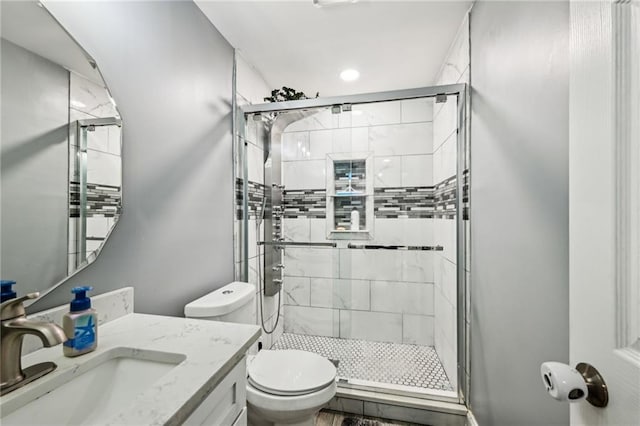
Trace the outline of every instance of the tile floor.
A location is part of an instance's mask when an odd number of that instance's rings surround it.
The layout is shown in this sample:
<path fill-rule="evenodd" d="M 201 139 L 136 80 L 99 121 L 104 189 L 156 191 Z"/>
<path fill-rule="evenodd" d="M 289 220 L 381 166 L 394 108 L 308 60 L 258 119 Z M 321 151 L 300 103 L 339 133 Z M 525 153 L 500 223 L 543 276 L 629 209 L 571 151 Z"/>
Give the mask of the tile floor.
<path fill-rule="evenodd" d="M 285 333 L 277 341 L 272 349 L 298 349 L 317 353 L 328 358 L 333 361 L 338 361 L 338 374 L 340 378 L 365 380 L 374 382 L 440 390 L 452 390 L 451 386 L 442 365 L 434 348 L 429 346 L 425 346 L 336 338 Z"/>
<path fill-rule="evenodd" d="M 385 420 L 368 417 L 361 417 L 344 413 L 339 413 L 327 410 L 323 410 L 316 416 L 315 426 L 404 426 L 413 425 L 412 423 L 400 422 L 392 422 Z"/>

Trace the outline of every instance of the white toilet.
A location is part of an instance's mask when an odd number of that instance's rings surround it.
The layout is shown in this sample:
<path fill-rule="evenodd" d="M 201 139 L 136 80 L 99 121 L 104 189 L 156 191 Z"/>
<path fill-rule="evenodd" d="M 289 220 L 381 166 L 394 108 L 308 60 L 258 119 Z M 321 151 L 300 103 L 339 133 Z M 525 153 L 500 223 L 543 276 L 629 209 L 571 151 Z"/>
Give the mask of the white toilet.
<path fill-rule="evenodd" d="M 296 350 L 262 350 L 248 360 L 248 372 L 247 395 L 249 424 L 257 426 L 278 425 L 313 425 L 315 414 L 336 395 L 336 367 L 327 359 L 314 353 Z M 185 317 L 226 322 L 256 324 L 255 286 L 241 282 L 233 282 L 186 305 L 185 310 Z"/>

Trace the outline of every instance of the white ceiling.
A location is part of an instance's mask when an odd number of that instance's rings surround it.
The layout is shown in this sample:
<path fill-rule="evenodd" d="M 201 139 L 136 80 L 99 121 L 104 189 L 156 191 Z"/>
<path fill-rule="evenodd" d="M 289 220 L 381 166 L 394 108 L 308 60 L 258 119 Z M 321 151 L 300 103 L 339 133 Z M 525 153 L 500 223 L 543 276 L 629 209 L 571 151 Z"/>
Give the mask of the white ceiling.
<path fill-rule="evenodd" d="M 223 0 L 194 0 L 209 19 L 246 60 L 259 70 L 269 85 L 275 88 L 285 86 L 304 91 L 309 97 L 320 91 L 320 96 L 329 96 L 400 89 L 432 85 L 471 1 L 390 1 L 361 0 L 356 3 L 317 8 L 311 0 L 270 1 Z M 361 72 L 360 80 L 353 82 L 343 82 L 338 76 L 345 68 L 355 68 Z"/>
<path fill-rule="evenodd" d="M 1 1 L 0 5 L 1 11 L 1 36 L 17 45 L 79 74 L 103 86 L 104 84 L 100 75 L 89 63 L 89 56 L 67 33 L 43 7 L 38 6 L 38 2 L 34 0 L 23 0 L 21 1 Z"/>

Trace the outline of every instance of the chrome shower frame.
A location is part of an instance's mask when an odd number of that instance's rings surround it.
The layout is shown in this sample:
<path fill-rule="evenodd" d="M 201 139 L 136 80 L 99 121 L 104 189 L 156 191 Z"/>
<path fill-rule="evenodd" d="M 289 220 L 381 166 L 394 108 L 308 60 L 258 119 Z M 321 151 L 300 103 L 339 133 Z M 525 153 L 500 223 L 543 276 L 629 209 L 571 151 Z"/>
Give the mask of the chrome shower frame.
<path fill-rule="evenodd" d="M 470 297 L 467 280 L 467 266 L 471 254 L 467 252 L 468 235 L 470 228 L 470 221 L 464 220 L 464 204 L 465 176 L 465 170 L 469 169 L 470 162 L 467 144 L 467 103 L 468 89 L 465 83 L 456 84 L 342 96 L 250 105 L 242 106 L 240 110 L 245 121 L 252 114 L 266 114 L 298 110 L 302 112 L 313 109 L 367 103 L 383 102 L 442 96 L 457 96 L 458 127 L 457 132 L 457 161 L 456 168 L 457 188 L 456 207 L 457 251 L 456 255 L 457 267 L 457 385 L 458 394 L 456 398 L 438 396 L 433 394 L 417 395 L 413 393 L 388 389 L 389 393 L 462 404 L 468 402 L 470 369 L 469 360 L 469 349 L 470 345 L 469 332 L 470 325 L 469 318 Z M 350 388 L 354 390 L 374 390 L 387 393 L 387 389 L 361 387 L 340 383 L 340 387 Z M 265 178 L 266 192 L 271 191 L 270 184 Z M 271 236 L 265 231 L 265 241 Z M 272 269 L 265 263 L 265 269 Z"/>

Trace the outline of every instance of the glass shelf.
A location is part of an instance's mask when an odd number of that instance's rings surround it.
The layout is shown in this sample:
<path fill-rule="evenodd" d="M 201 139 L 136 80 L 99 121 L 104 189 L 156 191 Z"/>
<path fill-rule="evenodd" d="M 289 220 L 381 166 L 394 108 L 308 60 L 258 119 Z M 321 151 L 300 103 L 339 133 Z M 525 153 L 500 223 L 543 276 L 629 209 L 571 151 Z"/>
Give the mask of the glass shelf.
<path fill-rule="evenodd" d="M 348 194 L 344 193 L 345 194 L 330 194 L 330 196 L 335 197 L 363 197 L 370 196 L 373 194 L 359 193 L 352 193 Z"/>

